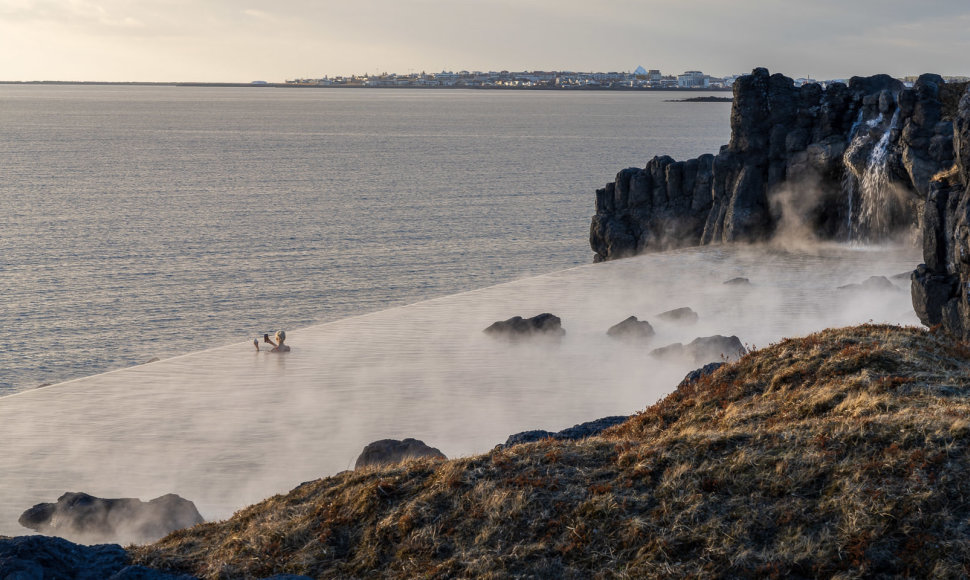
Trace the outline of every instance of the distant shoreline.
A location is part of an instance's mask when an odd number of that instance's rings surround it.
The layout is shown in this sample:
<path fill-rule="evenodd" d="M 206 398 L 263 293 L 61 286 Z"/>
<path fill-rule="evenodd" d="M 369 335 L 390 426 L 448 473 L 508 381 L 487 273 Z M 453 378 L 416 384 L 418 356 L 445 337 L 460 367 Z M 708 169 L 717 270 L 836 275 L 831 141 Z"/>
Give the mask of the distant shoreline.
<path fill-rule="evenodd" d="M 626 87 L 591 86 L 575 87 L 533 86 L 377 86 L 351 85 L 329 85 L 282 83 L 227 83 L 205 82 L 136 82 L 114 81 L 0 81 L 0 85 L 49 85 L 88 86 L 162 86 L 185 87 L 242 88 L 282 88 L 305 89 L 343 89 L 388 90 L 412 89 L 417 90 L 462 90 L 531 91 L 551 91 L 574 92 L 599 91 L 637 92 L 731 92 L 733 88 L 694 88 Z"/>
<path fill-rule="evenodd" d="M 701 97 L 694 97 L 683 99 L 673 99 L 665 101 L 667 102 L 699 102 L 703 103 L 716 102 L 731 102 L 734 98 L 729 97 L 703 96 Z"/>

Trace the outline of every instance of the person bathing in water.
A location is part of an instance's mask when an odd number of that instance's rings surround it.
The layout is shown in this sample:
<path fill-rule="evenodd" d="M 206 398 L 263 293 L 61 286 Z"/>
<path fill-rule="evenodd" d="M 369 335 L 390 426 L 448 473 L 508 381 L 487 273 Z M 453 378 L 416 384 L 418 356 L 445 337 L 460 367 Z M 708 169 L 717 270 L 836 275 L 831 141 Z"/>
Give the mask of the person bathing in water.
<path fill-rule="evenodd" d="M 290 347 L 284 344 L 285 338 L 286 336 L 284 330 L 280 330 L 275 333 L 275 342 L 271 339 L 268 334 L 264 334 L 263 341 L 266 343 L 273 345 L 273 347 L 270 352 L 290 352 Z M 258 349 L 258 340 L 254 340 L 254 343 Z"/>

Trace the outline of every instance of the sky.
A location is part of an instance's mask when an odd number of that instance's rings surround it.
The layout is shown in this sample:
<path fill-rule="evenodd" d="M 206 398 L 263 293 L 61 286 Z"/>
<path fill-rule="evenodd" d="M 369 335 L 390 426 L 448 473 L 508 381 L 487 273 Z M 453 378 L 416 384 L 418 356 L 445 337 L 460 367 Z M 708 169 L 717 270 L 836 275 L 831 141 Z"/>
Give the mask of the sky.
<path fill-rule="evenodd" d="M 809 76 L 821 80 L 882 73 L 901 76 L 932 72 L 947 75 L 970 75 L 970 0 L 678 0 L 0 0 L 0 81 L 37 81 L 252 82 L 357 74 L 492 70 L 633 71 L 638 65 L 672 75 L 695 69 L 716 76 L 746 73 L 759 65 L 795 78 Z"/>

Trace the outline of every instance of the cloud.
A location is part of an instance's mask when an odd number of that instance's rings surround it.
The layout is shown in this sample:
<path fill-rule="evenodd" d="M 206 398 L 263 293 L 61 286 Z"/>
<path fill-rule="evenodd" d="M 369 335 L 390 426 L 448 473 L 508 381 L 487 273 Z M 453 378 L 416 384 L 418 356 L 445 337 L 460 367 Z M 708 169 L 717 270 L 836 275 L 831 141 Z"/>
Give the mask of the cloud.
<path fill-rule="evenodd" d="M 150 78 L 167 78 L 180 67 L 211 71 L 191 80 L 236 80 L 251 78 L 275 79 L 382 71 L 462 69 L 476 70 L 523 69 L 631 70 L 639 64 L 671 74 L 694 68 L 716 75 L 748 72 L 757 65 L 794 76 L 810 74 L 823 79 L 879 72 L 901 75 L 933 70 L 946 74 L 967 73 L 965 29 L 970 22 L 970 7 L 964 2 L 938 0 L 918 3 L 895 0 L 816 0 L 808 3 L 785 0 L 687 0 L 677 3 L 655 0 L 462 0 L 356 0 L 352 2 L 321 2 L 314 0 L 251 0 L 241 5 L 233 0 L 140 0 L 0 0 L 0 28 L 9 38 L 0 38 L 0 46 L 10 46 L 12 36 L 21 39 L 16 56 L 0 54 L 0 72 L 30 77 L 61 78 L 82 53 L 103 53 L 99 78 L 117 80 L 123 69 L 113 65 L 113 53 L 138 54 L 143 60 L 141 71 Z"/>

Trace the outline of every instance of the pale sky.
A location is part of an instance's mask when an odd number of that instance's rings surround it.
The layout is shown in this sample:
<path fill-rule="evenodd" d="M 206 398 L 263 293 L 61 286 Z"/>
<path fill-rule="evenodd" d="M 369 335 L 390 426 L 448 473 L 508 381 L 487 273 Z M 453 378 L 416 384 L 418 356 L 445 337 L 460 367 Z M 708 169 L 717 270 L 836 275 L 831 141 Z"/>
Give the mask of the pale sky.
<path fill-rule="evenodd" d="M 439 72 L 443 70 L 532 70 L 631 71 L 640 65 L 674 75 L 693 69 L 717 76 L 745 73 L 758 66 L 793 77 L 812 76 L 820 80 L 883 73 L 899 76 L 928 72 L 970 76 L 970 0 L 586 0 L 0 0 L 0 80 L 179 81 L 245 82 L 385 72 Z"/>

